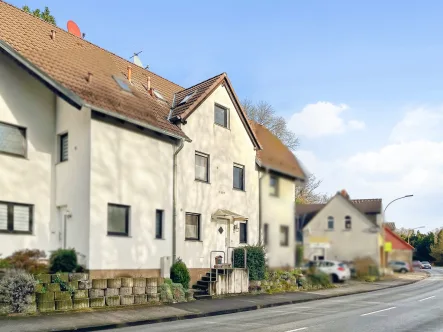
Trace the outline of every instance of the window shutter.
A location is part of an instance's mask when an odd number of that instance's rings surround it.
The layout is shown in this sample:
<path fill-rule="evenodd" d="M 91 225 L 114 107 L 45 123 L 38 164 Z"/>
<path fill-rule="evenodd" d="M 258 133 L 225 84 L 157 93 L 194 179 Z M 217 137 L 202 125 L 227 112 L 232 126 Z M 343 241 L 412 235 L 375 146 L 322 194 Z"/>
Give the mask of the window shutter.
<path fill-rule="evenodd" d="M 30 208 L 27 206 L 14 205 L 13 208 L 13 227 L 14 231 L 30 231 Z"/>
<path fill-rule="evenodd" d="M 8 214 L 8 208 L 7 204 L 0 204 L 0 230 L 7 230 L 8 228 L 8 224 L 7 220 Z"/>

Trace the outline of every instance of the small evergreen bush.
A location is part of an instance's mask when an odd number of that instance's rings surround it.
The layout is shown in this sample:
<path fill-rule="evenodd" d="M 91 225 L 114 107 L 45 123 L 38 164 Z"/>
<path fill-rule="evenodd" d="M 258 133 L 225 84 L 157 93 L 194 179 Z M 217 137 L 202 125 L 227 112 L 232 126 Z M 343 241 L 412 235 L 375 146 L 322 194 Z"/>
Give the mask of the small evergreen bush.
<path fill-rule="evenodd" d="M 74 249 L 59 249 L 52 252 L 50 258 L 50 273 L 65 272 L 72 272 L 76 269 L 77 265 L 77 255 Z"/>
<path fill-rule="evenodd" d="M 28 305 L 32 303 L 31 297 L 34 293 L 37 282 L 32 275 L 24 271 L 20 270 L 13 270 L 6 273 L 0 281 L 0 303 L 4 303 L 10 306 L 11 310 L 15 313 L 20 313 L 25 311 Z"/>
<path fill-rule="evenodd" d="M 251 245 L 243 247 L 234 249 L 233 254 L 233 267 L 238 268 L 244 268 L 244 252 L 243 248 L 245 248 L 247 253 L 247 267 L 249 270 L 249 279 L 252 281 L 265 280 L 266 265 L 265 256 L 266 254 L 264 246 L 260 245 Z"/>
<path fill-rule="evenodd" d="M 189 287 L 190 279 L 190 275 L 185 263 L 179 258 L 177 260 L 172 266 L 170 271 L 170 275 L 171 279 L 174 283 L 178 283 L 182 285 L 184 289 L 188 289 Z"/>

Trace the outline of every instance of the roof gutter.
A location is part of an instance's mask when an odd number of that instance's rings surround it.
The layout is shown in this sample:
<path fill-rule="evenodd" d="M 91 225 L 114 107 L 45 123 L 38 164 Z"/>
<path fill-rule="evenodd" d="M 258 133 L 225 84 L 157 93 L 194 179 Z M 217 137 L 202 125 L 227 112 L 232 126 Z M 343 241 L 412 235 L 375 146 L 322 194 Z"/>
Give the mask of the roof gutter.
<path fill-rule="evenodd" d="M 0 51 L 8 56 L 31 75 L 37 79 L 41 82 L 48 88 L 68 103 L 79 110 L 84 106 L 85 106 L 85 102 L 76 94 L 53 79 L 33 64 L 4 41 L 0 39 Z"/>
<path fill-rule="evenodd" d="M 150 125 L 145 122 L 139 121 L 120 114 L 100 108 L 96 107 L 93 105 L 87 103 L 87 104 L 83 105 L 97 112 L 108 115 L 112 117 L 117 118 L 136 125 L 146 128 L 155 132 L 160 133 L 173 138 L 181 140 L 191 141 L 189 138 L 178 135 L 165 130 L 163 130 L 154 126 Z"/>

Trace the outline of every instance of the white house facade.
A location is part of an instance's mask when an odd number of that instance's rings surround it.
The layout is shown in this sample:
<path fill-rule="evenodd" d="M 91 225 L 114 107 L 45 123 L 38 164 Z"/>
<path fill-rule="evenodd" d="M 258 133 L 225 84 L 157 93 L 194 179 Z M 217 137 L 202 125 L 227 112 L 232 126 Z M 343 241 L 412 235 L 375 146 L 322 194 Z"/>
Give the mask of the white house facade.
<path fill-rule="evenodd" d="M 184 260 L 196 278 L 210 267 L 216 255 L 222 255 L 227 262 L 233 247 L 257 243 L 259 239 L 259 173 L 255 159 L 260 146 L 225 73 L 187 89 L 183 88 L 65 31 L 0 1 L 0 254 L 5 257 L 20 249 L 41 249 L 47 253 L 58 248 L 74 248 L 78 253 L 80 263 L 90 270 L 92 277 L 104 277 L 132 273 L 148 276 L 157 276 L 167 271 L 172 260 L 179 257 Z M 26 29 L 29 33 L 21 36 L 19 29 Z"/>

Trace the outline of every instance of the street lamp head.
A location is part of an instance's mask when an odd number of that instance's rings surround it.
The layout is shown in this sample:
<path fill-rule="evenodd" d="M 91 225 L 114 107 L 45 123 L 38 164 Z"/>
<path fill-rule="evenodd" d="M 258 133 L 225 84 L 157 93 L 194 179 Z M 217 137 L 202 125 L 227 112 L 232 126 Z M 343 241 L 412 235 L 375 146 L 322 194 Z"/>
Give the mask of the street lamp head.
<path fill-rule="evenodd" d="M 410 194 L 405 196 L 403 197 L 413 197 L 415 195 L 412 194 Z"/>

